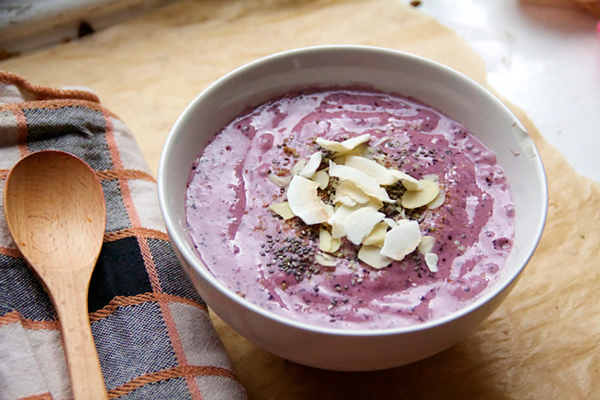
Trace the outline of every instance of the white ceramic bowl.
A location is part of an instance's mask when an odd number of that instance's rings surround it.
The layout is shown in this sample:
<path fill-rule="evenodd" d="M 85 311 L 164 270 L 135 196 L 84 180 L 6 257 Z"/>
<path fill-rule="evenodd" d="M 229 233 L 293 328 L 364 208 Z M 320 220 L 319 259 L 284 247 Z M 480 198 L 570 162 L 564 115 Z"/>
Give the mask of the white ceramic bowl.
<path fill-rule="evenodd" d="M 477 83 L 449 68 L 417 56 L 381 48 L 342 45 L 305 48 L 280 53 L 252 62 L 229 73 L 204 90 L 183 112 L 174 125 L 163 150 L 158 173 L 158 186 L 160 205 L 169 235 L 188 274 L 207 303 L 217 315 L 235 330 L 257 345 L 277 355 L 305 365 L 334 370 L 375 370 L 398 366 L 420 360 L 443 350 L 468 336 L 507 296 L 537 246 L 545 221 L 547 209 L 547 188 L 543 166 L 533 143 L 521 124 L 505 105 Z M 313 86 L 352 85 L 361 84 L 417 98 L 464 124 L 492 150 L 503 167 L 511 187 L 517 213 L 514 245 L 503 271 L 496 282 L 474 303 L 446 317 L 413 326 L 394 329 L 349 331 L 313 326 L 288 320 L 268 312 L 238 296 L 217 279 L 197 257 L 186 223 L 184 205 L 187 180 L 193 161 L 210 137 L 243 110 L 294 88 Z"/>

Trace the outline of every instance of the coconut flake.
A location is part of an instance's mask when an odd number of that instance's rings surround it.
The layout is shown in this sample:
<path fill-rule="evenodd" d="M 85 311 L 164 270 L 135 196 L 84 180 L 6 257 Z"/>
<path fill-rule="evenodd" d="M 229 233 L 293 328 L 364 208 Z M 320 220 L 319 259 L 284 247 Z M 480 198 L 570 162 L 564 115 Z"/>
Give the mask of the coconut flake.
<path fill-rule="evenodd" d="M 332 217 L 336 211 L 334 206 L 333 205 L 324 203 L 320 198 L 319 201 L 320 203 L 327 213 L 329 218 L 328 219 Z"/>
<path fill-rule="evenodd" d="M 344 222 L 344 228 L 346 232 L 346 236 L 349 241 L 357 245 L 361 244 L 363 240 L 385 216 L 385 214 L 379 212 L 369 207 L 362 207 L 355 211 L 348 216 Z"/>
<path fill-rule="evenodd" d="M 328 252 L 331 247 L 331 233 L 326 229 L 321 226 L 319 229 L 319 249 L 323 251 Z"/>
<path fill-rule="evenodd" d="M 398 225 L 396 221 L 394 219 L 390 218 L 384 218 L 383 221 L 384 222 L 391 228 L 393 228 L 397 226 Z"/>
<path fill-rule="evenodd" d="M 356 186 L 352 181 L 346 180 L 347 181 L 342 181 L 336 189 L 335 195 L 333 201 L 335 203 L 341 203 L 347 206 L 354 206 L 358 204 L 366 204 L 369 200 L 369 196 Z"/>
<path fill-rule="evenodd" d="M 371 197 L 370 197 L 368 202 L 362 205 L 365 207 L 368 207 L 378 210 L 383 207 L 383 203 L 378 199 Z"/>
<path fill-rule="evenodd" d="M 302 219 L 307 225 L 311 225 L 319 223 L 326 222 L 330 217 L 317 193 L 318 184 L 296 174 L 291 181 L 287 191 L 288 202 L 291 209 L 294 214 Z"/>
<path fill-rule="evenodd" d="M 363 172 L 376 180 L 379 184 L 384 186 L 393 184 L 399 179 L 387 168 L 373 160 L 368 159 L 364 157 L 354 156 L 350 156 L 345 160 L 345 165 L 356 169 Z"/>
<path fill-rule="evenodd" d="M 394 201 L 390 199 L 385 189 L 381 187 L 376 180 L 363 172 L 351 167 L 336 164 L 330 160 L 329 175 L 333 177 L 337 177 L 343 181 L 348 180 L 352 181 L 355 185 L 365 193 L 370 196 L 385 202 L 393 203 Z"/>
<path fill-rule="evenodd" d="M 444 190 L 440 189 L 438 195 L 431 202 L 427 204 L 428 209 L 434 209 L 439 207 L 444 204 L 445 198 L 445 194 Z"/>
<path fill-rule="evenodd" d="M 401 260 L 408 254 L 416 249 L 421 239 L 420 229 L 417 221 L 410 221 L 401 224 L 387 232 L 381 252 L 381 254 L 396 260 Z"/>
<path fill-rule="evenodd" d="M 421 190 L 422 186 L 420 181 L 405 173 L 401 171 L 395 170 L 389 170 L 396 178 L 400 180 L 405 188 L 410 191 L 416 191 Z"/>
<path fill-rule="evenodd" d="M 315 256 L 315 261 L 319 264 L 323 266 L 330 267 L 336 266 L 338 262 L 338 260 L 334 257 L 329 254 L 323 253 L 317 253 Z"/>
<path fill-rule="evenodd" d="M 360 208 L 358 207 L 351 207 L 342 205 L 336 209 L 334 214 L 329 218 L 327 222 L 332 228 L 332 238 L 340 238 L 346 235 L 345 222 L 349 215 Z"/>
<path fill-rule="evenodd" d="M 290 178 L 288 177 L 281 177 L 272 173 L 268 175 L 268 179 L 274 184 L 279 187 L 284 188 L 290 183 Z"/>
<path fill-rule="evenodd" d="M 345 206 L 351 207 L 355 207 L 358 203 L 351 196 L 343 194 L 337 194 L 334 198 L 334 202 L 337 204 L 341 204 Z"/>
<path fill-rule="evenodd" d="M 423 175 L 422 179 L 431 181 L 438 182 L 439 178 L 439 176 L 435 174 L 426 174 L 428 175 Z"/>
<path fill-rule="evenodd" d="M 337 251 L 341 247 L 341 243 L 342 243 L 340 238 L 332 238 L 331 243 L 330 252 L 332 253 Z"/>
<path fill-rule="evenodd" d="M 381 269 L 387 267 L 392 261 L 392 259 L 382 254 L 379 247 L 366 245 L 367 246 L 362 246 L 358 253 L 358 258 L 367 264 L 376 269 Z"/>
<path fill-rule="evenodd" d="M 345 164 L 348 157 L 353 156 L 361 156 L 361 157 L 365 155 L 369 149 L 369 147 L 365 144 L 361 144 L 356 147 L 352 150 L 344 153 L 337 153 L 334 155 L 334 159 L 333 159 L 336 164 Z"/>
<path fill-rule="evenodd" d="M 386 233 L 389 227 L 387 221 L 386 223 L 384 218 L 384 222 L 379 222 L 367 236 L 363 239 L 362 244 L 365 245 L 369 245 L 381 247 L 384 242 Z"/>
<path fill-rule="evenodd" d="M 332 238 L 331 233 L 325 228 L 321 225 L 319 232 L 319 249 L 324 252 L 328 253 L 332 253 L 338 250 L 341 245 L 341 240 Z"/>
<path fill-rule="evenodd" d="M 290 207 L 288 202 L 283 202 L 279 203 L 274 203 L 268 206 L 274 212 L 280 216 L 285 220 L 293 218 L 295 215 L 292 211 Z"/>
<path fill-rule="evenodd" d="M 404 193 L 401 200 L 402 207 L 409 209 L 413 209 L 421 207 L 433 201 L 437 196 L 440 190 L 438 184 L 435 182 L 427 180 L 423 180 L 419 182 L 423 187 L 417 191 L 413 191 L 409 190 Z"/>
<path fill-rule="evenodd" d="M 431 252 L 435 243 L 435 238 L 431 236 L 422 236 L 420 244 L 419 242 L 418 248 L 419 252 L 424 255 Z"/>
<path fill-rule="evenodd" d="M 425 262 L 431 272 L 435 272 L 434 273 L 439 271 L 437 264 L 439 257 L 434 253 L 427 253 L 425 256 Z"/>
<path fill-rule="evenodd" d="M 320 189 L 324 190 L 325 189 L 326 189 L 329 184 L 329 175 L 326 170 L 322 170 L 318 171 L 312 176 L 312 180 L 318 183 Z"/>
<path fill-rule="evenodd" d="M 331 247 L 331 243 L 332 237 L 330 232 L 321 226 L 319 232 L 319 249 L 322 251 L 326 252 L 330 252 Z"/>
<path fill-rule="evenodd" d="M 328 140 L 321 138 L 316 138 L 316 143 L 325 149 L 333 152 L 340 153 L 344 153 L 352 150 L 360 144 L 368 142 L 370 139 L 370 134 L 365 134 L 358 136 L 339 142 Z"/>
<path fill-rule="evenodd" d="M 298 174 L 299 175 L 306 178 L 310 178 L 314 175 L 321 163 L 322 158 L 322 154 L 320 152 L 316 152 L 310 156 L 309 160 L 306 164 Z"/>
<path fill-rule="evenodd" d="M 304 159 L 299 159 L 294 165 L 290 171 L 290 175 L 293 176 L 297 175 L 305 166 L 306 164 L 306 160 Z"/>

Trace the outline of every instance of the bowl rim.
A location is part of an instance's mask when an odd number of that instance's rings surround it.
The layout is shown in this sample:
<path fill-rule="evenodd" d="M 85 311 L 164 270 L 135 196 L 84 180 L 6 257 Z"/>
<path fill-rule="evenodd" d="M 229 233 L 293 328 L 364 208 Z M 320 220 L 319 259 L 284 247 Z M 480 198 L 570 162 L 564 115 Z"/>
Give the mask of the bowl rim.
<path fill-rule="evenodd" d="M 185 125 L 185 121 L 201 101 L 231 78 L 238 76 L 263 64 L 307 53 L 316 52 L 349 51 L 384 53 L 389 56 L 426 64 L 430 67 L 449 75 L 476 89 L 504 113 L 511 116 L 523 131 L 527 132 L 513 112 L 488 89 L 463 73 L 441 63 L 406 51 L 367 45 L 336 44 L 301 47 L 279 52 L 255 59 L 238 67 L 223 75 L 206 87 L 185 107 L 174 123 L 167 137 L 160 156 L 157 181 L 159 204 L 166 228 L 172 243 L 187 263 L 193 269 L 218 292 L 239 305 L 268 319 L 292 328 L 317 334 L 350 337 L 376 337 L 414 333 L 431 329 L 456 321 L 477 310 L 512 286 L 518 279 L 533 255 L 540 241 L 545 227 L 548 210 L 548 190 L 547 179 L 542 160 L 534 143 L 532 147 L 540 186 L 543 201 L 541 213 L 541 222 L 531 247 L 524 257 L 522 262 L 506 280 L 503 284 L 492 284 L 486 292 L 471 303 L 445 316 L 412 325 L 380 329 L 365 328 L 357 329 L 345 329 L 341 327 L 326 327 L 295 320 L 269 311 L 237 295 L 215 276 L 196 254 L 185 246 L 183 236 L 186 232 L 179 232 L 168 204 L 165 183 L 168 178 L 166 172 L 170 154 L 177 139 L 177 132 Z"/>

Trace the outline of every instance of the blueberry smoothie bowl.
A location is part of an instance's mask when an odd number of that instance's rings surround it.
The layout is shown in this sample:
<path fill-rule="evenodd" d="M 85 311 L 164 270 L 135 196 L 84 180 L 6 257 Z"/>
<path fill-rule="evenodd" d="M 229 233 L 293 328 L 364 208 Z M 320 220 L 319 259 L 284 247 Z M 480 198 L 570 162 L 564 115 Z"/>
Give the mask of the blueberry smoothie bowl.
<path fill-rule="evenodd" d="M 169 235 L 186 270 L 211 309 L 241 335 L 274 354 L 305 365 L 334 370 L 375 370 L 403 365 L 430 356 L 467 337 L 507 296 L 536 247 L 545 222 L 547 191 L 543 167 L 531 138 L 511 112 L 485 89 L 464 76 L 438 63 L 398 51 L 362 46 L 321 46 L 284 52 L 252 62 L 221 78 L 198 96 L 181 115 L 168 137 L 159 166 L 159 199 Z"/>

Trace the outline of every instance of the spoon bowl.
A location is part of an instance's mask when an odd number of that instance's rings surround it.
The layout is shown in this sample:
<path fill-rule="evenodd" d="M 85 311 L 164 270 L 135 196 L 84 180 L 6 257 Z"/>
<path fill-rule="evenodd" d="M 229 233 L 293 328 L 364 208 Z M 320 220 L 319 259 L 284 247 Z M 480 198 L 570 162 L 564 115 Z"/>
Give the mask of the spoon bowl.
<path fill-rule="evenodd" d="M 58 314 L 74 397 L 78 399 L 106 398 L 106 390 L 90 327 L 87 304 L 90 279 L 101 249 L 106 222 L 106 211 L 102 187 L 94 171 L 81 159 L 61 151 L 41 151 L 26 156 L 13 167 L 6 180 L 4 195 L 5 217 L 12 237 L 27 263 L 48 293 Z"/>

